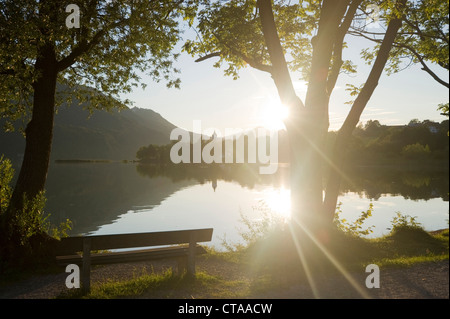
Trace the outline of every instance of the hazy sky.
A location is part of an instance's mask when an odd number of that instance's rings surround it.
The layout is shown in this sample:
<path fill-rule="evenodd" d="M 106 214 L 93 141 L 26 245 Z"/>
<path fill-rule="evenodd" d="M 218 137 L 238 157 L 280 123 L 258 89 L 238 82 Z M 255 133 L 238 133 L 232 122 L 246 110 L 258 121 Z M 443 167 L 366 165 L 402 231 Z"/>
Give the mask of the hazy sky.
<path fill-rule="evenodd" d="M 236 80 L 224 76 L 223 71 L 212 66 L 216 60 L 212 59 L 196 64 L 193 58 L 183 53 L 176 64 L 181 70 L 181 89 L 167 89 L 163 83 L 157 84 L 143 77 L 143 81 L 149 84 L 145 91 L 139 88 L 125 96 L 133 101 L 136 107 L 149 108 L 159 113 L 170 122 L 188 130 L 193 130 L 193 120 L 202 120 L 202 129 L 214 128 L 223 133 L 226 128 L 245 129 L 261 125 L 274 124 L 281 121 L 269 109 L 279 101 L 274 83 L 268 74 L 248 67 L 240 72 L 240 79 Z M 437 110 L 437 105 L 448 101 L 448 90 L 434 80 L 417 65 L 390 76 L 383 75 L 375 92 L 361 117 L 361 121 L 378 120 L 385 125 L 406 124 L 412 119 L 441 121 L 445 119 Z M 358 65 L 358 74 L 350 76 L 342 74 L 331 97 L 330 110 L 330 129 L 337 130 L 351 107 L 344 103 L 352 99 L 345 89 L 347 83 L 359 86 L 364 83 L 370 69 L 364 62 L 356 61 L 362 48 L 370 45 L 367 41 L 350 39 L 349 46 L 344 53 L 344 58 L 348 58 Z M 304 101 L 306 87 L 298 75 L 293 74 L 292 78 L 299 97 Z M 438 73 L 448 80 L 448 73 L 437 68 Z"/>

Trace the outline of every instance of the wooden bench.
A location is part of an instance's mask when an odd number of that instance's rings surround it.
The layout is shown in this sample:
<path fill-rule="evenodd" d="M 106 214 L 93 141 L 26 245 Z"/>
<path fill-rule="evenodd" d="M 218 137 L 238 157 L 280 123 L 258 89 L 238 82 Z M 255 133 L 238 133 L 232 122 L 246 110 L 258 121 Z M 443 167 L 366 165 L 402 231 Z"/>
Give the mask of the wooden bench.
<path fill-rule="evenodd" d="M 58 243 L 56 249 L 56 260 L 59 265 L 75 264 L 82 266 L 81 275 L 81 281 L 83 293 L 87 293 L 90 289 L 90 265 L 121 263 L 160 259 L 171 258 L 177 258 L 179 262 L 178 264 L 179 272 L 186 270 L 188 275 L 195 275 L 195 256 L 199 254 L 205 253 L 205 249 L 196 243 L 211 241 L 213 229 L 209 228 L 203 229 L 139 233 L 108 235 L 84 236 L 62 238 Z M 147 247 L 146 249 L 112 252 L 108 252 L 91 254 L 91 251 L 98 251 L 116 249 L 142 248 Z M 148 248 L 156 246 L 166 246 L 168 247 Z M 82 255 L 78 254 L 82 251 Z"/>

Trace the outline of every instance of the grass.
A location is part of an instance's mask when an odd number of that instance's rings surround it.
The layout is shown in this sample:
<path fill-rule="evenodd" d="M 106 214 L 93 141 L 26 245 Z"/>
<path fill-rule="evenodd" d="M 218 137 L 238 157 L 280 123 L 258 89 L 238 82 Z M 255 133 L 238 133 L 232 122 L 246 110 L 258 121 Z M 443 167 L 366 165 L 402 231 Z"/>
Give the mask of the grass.
<path fill-rule="evenodd" d="M 103 299 L 108 298 L 123 298 L 147 294 L 153 292 L 155 293 L 154 298 L 174 298 L 177 294 L 181 294 L 185 287 L 195 284 L 197 290 L 202 287 L 215 285 L 217 280 L 211 276 L 204 273 L 198 273 L 195 279 L 185 275 L 181 276 L 176 276 L 170 269 L 160 274 L 155 273 L 145 274 L 128 281 L 122 282 L 109 282 L 105 284 L 95 286 L 87 297 L 90 298 L 99 298 Z"/>
<path fill-rule="evenodd" d="M 441 255 L 437 256 L 422 256 L 408 257 L 388 258 L 382 259 L 378 261 L 377 260 L 377 265 L 381 267 L 391 266 L 402 267 L 409 267 L 419 263 L 431 262 L 435 262 L 447 260 L 449 259 L 448 255 Z"/>
<path fill-rule="evenodd" d="M 94 299 L 123 299 L 132 298 L 161 299 L 172 299 L 231 298 L 240 296 L 229 292 L 241 287 L 242 283 L 238 281 L 227 281 L 202 271 L 196 273 L 195 277 L 184 275 L 175 275 L 170 268 L 162 273 L 144 273 L 130 280 L 124 281 L 109 281 L 105 283 L 97 284 L 92 287 L 90 293 L 83 297 L 79 290 L 58 296 L 63 299 L 67 298 L 71 299 L 75 298 Z"/>

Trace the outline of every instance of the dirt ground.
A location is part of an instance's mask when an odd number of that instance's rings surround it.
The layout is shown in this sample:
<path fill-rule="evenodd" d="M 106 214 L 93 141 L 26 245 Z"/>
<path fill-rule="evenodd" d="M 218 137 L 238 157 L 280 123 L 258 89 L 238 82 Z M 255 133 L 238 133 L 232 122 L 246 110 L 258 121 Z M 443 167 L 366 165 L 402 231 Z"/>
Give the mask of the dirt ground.
<path fill-rule="evenodd" d="M 363 270 L 359 273 L 351 273 L 346 277 L 342 275 L 334 275 L 323 278 L 315 278 L 312 283 L 304 282 L 295 282 L 281 285 L 283 288 L 278 289 L 250 291 L 244 298 L 259 299 L 361 299 L 365 298 L 382 299 L 449 299 L 449 260 L 439 262 L 423 263 L 406 268 L 394 268 L 380 269 L 380 288 L 368 289 L 365 284 L 366 279 L 369 274 Z M 35 276 L 22 281 L 0 287 L 0 299 L 52 299 L 66 291 L 65 281 L 68 274 L 62 269 L 61 273 Z M 129 279 L 141 272 L 143 268 L 156 270 L 171 266 L 167 263 L 152 264 L 143 262 L 141 263 L 110 265 L 96 268 L 92 270 L 91 278 L 92 282 L 104 282 L 108 280 L 120 280 Z M 219 277 L 225 281 L 233 281 L 238 282 L 242 285 L 251 284 L 252 277 L 235 264 L 212 259 L 198 258 L 197 269 L 213 276 Z M 174 298 L 215 299 L 214 295 L 206 291 L 195 294 L 173 294 Z M 240 290 L 239 285 L 230 286 L 229 296 L 240 298 L 232 289 Z M 154 297 L 142 295 L 138 298 Z"/>

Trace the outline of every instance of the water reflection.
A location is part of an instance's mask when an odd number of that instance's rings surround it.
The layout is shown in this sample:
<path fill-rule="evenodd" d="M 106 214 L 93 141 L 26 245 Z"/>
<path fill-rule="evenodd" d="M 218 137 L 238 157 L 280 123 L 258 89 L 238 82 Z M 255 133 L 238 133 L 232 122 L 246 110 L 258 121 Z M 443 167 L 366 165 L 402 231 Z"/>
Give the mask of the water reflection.
<path fill-rule="evenodd" d="M 208 182 L 214 182 L 213 189 L 217 187 L 217 181 L 220 180 L 230 182 L 235 182 L 244 187 L 252 188 L 258 185 L 272 185 L 277 186 L 286 185 L 289 181 L 289 171 L 286 166 L 280 166 L 276 174 L 259 174 L 259 166 L 250 164 L 220 164 L 216 165 L 188 164 L 168 165 L 138 164 L 136 167 L 137 172 L 144 177 L 154 178 L 163 176 L 168 178 L 174 182 L 185 180 L 194 180 L 201 184 Z"/>
<path fill-rule="evenodd" d="M 167 166 L 110 163 L 108 164 L 55 164 L 51 166 L 47 184 L 47 210 L 51 215 L 51 221 L 56 224 L 68 218 L 74 222 L 72 234 L 133 232 L 204 227 L 214 227 L 216 236 L 220 237 L 236 230 L 239 226 L 240 213 L 257 218 L 252 206 L 263 200 L 269 208 L 285 216 L 289 215 L 290 196 L 289 185 L 289 167 L 280 167 L 275 175 L 260 175 L 256 166 L 243 165 Z M 447 206 L 449 185 L 448 172 L 366 168 L 352 171 L 347 173 L 351 182 L 345 182 L 342 186 L 340 200 L 343 204 L 344 213 L 355 214 L 367 208 L 370 200 L 376 201 L 374 220 L 384 226 L 390 219 L 387 212 L 392 215 L 397 210 L 411 215 L 426 214 L 436 219 L 438 224 L 447 227 L 448 210 Z"/>
<path fill-rule="evenodd" d="M 87 233 L 97 230 L 100 226 L 114 222 L 122 213 L 141 207 L 157 207 L 167 198 L 177 191 L 196 184 L 194 180 L 184 179 L 173 181 L 163 176 L 156 176 L 152 178 L 142 178 L 136 171 L 135 165 L 126 165 L 118 164 L 55 164 L 50 167 L 47 183 L 47 210 L 51 215 L 50 220 L 56 224 L 68 218 L 74 222 L 72 234 Z"/>
<path fill-rule="evenodd" d="M 403 196 L 405 199 L 420 200 L 427 200 L 435 198 L 441 198 L 445 201 L 449 201 L 449 182 L 448 171 L 436 170 L 431 169 L 427 170 L 422 170 L 391 168 L 357 168 L 347 173 L 352 183 L 344 182 L 341 189 L 341 193 L 352 192 L 359 193 L 367 198 L 376 200 L 386 194 Z"/>

